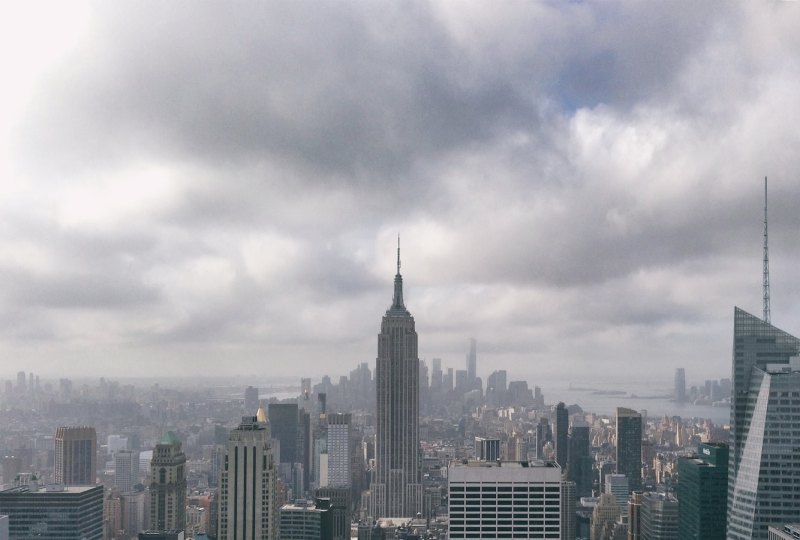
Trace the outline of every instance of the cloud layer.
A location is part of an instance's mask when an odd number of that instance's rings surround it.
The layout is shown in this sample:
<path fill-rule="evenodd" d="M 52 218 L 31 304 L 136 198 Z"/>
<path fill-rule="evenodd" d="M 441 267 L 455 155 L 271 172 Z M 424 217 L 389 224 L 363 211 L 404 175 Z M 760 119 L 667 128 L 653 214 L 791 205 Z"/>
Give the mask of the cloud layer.
<path fill-rule="evenodd" d="M 397 4 L 281 2 L 246 4 L 116 2 L 74 6 L 55 27 L 38 28 L 21 13 L 15 19 L 31 25 L 18 38 L 42 42 L 41 52 L 16 65 L 19 76 L 2 95 L 10 119 L 1 124 L 4 186 L 0 187 L 0 351 L 9 367 L 56 375 L 106 375 L 250 373 L 298 376 L 345 373 L 357 362 L 373 362 L 380 317 L 391 299 L 395 235 L 402 234 L 407 305 L 417 319 L 421 355 L 460 369 L 469 336 L 478 337 L 484 370 L 503 365 L 516 377 L 562 379 L 614 375 L 670 379 L 674 367 L 687 366 L 689 380 L 729 376 L 732 307 L 760 313 L 762 177 L 770 176 L 773 322 L 791 332 L 800 332 L 798 262 L 800 106 L 800 5 L 706 2 L 686 10 L 667 3 L 520 2 L 501 5 L 407 2 Z"/>

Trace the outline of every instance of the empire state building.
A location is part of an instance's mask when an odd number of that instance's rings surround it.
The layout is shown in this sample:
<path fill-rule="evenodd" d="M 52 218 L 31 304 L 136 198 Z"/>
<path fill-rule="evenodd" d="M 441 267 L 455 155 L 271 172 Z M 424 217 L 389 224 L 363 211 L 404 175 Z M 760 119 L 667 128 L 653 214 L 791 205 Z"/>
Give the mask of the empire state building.
<path fill-rule="evenodd" d="M 376 363 L 377 420 L 375 477 L 371 487 L 371 510 L 375 517 L 412 517 L 423 511 L 423 489 L 421 478 L 419 434 L 419 365 L 417 336 L 414 319 L 406 308 L 403 300 L 402 277 L 400 273 L 400 250 L 398 238 L 397 271 L 394 281 L 394 294 L 392 304 L 382 319 L 381 332 L 378 336 L 378 351 Z"/>

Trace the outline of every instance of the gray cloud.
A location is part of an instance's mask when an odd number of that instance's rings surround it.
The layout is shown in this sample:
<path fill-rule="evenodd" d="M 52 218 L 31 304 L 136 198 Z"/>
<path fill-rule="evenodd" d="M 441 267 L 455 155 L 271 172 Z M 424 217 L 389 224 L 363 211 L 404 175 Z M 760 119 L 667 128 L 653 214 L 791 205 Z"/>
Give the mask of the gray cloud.
<path fill-rule="evenodd" d="M 422 354 L 459 364 L 468 335 L 476 335 L 492 363 L 526 375 L 545 369 L 555 378 L 564 364 L 588 374 L 609 370 L 633 358 L 649 358 L 652 365 L 633 364 L 629 373 L 668 373 L 679 364 L 704 365 L 702 377 L 724 376 L 728 370 L 732 304 L 759 311 L 762 176 L 770 175 L 776 317 L 789 332 L 800 325 L 794 273 L 800 195 L 796 188 L 800 74 L 797 6 L 704 3 L 689 10 L 667 4 L 521 3 L 498 6 L 406 2 L 398 5 L 285 3 L 249 5 L 122 3 L 93 5 L 88 28 L 78 44 L 37 78 L 8 142 L 17 187 L 1 206 L 0 241 L 5 309 L 0 309 L 0 350 L 54 372 L 53 356 L 69 354 L 77 370 L 91 371 L 100 355 L 113 353 L 151 367 L 216 365 L 222 356 L 243 373 L 257 370 L 269 357 L 277 374 L 339 373 L 374 356 L 374 336 L 391 296 L 395 234 L 402 233 L 408 304 L 417 319 Z"/>

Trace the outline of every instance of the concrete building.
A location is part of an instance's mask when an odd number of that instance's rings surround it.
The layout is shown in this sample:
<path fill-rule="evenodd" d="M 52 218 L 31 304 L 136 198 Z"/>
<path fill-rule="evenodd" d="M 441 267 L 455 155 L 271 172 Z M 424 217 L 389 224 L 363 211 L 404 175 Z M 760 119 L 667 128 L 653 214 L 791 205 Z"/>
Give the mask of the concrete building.
<path fill-rule="evenodd" d="M 448 468 L 449 539 L 518 537 L 523 538 L 561 538 L 562 487 L 561 470 L 555 462 L 517 462 L 453 461 Z"/>
<path fill-rule="evenodd" d="M 64 426 L 57 428 L 54 441 L 55 451 L 54 463 L 55 473 L 55 483 L 70 486 L 74 485 L 79 486 L 95 485 L 96 481 L 96 472 L 97 438 L 95 428 L 84 426 Z"/>
<path fill-rule="evenodd" d="M 475 457 L 477 460 L 488 461 L 495 461 L 502 458 L 500 450 L 501 445 L 499 439 L 479 437 L 475 437 Z"/>
<path fill-rule="evenodd" d="M 631 409 L 618 407 L 616 413 L 616 472 L 627 476 L 630 490 L 641 490 L 642 442 L 642 417 L 640 413 Z"/>
<path fill-rule="evenodd" d="M 561 540 L 576 540 L 577 521 L 576 506 L 575 483 L 570 481 L 562 480 L 561 505 Z"/>
<path fill-rule="evenodd" d="M 271 444 L 269 425 L 254 417 L 243 417 L 240 425 L 230 433 L 220 481 L 218 518 L 219 540 L 251 539 L 262 540 L 276 540 L 278 534 L 277 471 Z"/>
<path fill-rule="evenodd" d="M 731 440 L 728 481 L 728 495 L 727 538 L 731 540 L 767 540 L 769 525 L 795 522 L 800 512 L 800 463 L 797 453 L 800 442 L 800 342 L 799 339 L 736 307 L 734 317 L 733 386 L 731 416 Z"/>
<path fill-rule="evenodd" d="M 115 463 L 114 486 L 122 493 L 127 493 L 133 491 L 133 487 L 139 482 L 139 452 L 127 450 L 117 451 L 114 459 Z"/>
<path fill-rule="evenodd" d="M 34 538 L 38 540 L 103 540 L 103 486 L 65 486 L 58 484 L 41 488 L 34 486 L 17 487 L 0 492 L 0 514 L 8 515 L 9 536 L 12 540 Z"/>
<path fill-rule="evenodd" d="M 622 474 L 607 474 L 605 477 L 604 492 L 614 495 L 620 508 L 620 513 L 623 514 L 627 511 L 630 490 L 629 492 L 628 478 Z"/>
<path fill-rule="evenodd" d="M 726 540 L 726 520 L 728 481 L 728 445 L 720 443 L 699 444 L 698 454 L 690 458 L 680 458 L 677 465 L 678 477 L 677 495 L 679 506 L 679 522 L 678 526 L 679 538 L 683 540 Z"/>
<path fill-rule="evenodd" d="M 671 495 L 660 493 L 643 493 L 640 499 L 640 508 L 639 539 L 644 540 L 678 540 L 678 501 Z"/>
<path fill-rule="evenodd" d="M 620 515 L 619 505 L 613 495 L 606 493 L 601 494 L 599 502 L 592 513 L 590 540 L 612 540 L 614 525 L 617 521 Z"/>
<path fill-rule="evenodd" d="M 326 486 L 337 487 L 345 487 L 350 486 L 352 477 L 351 468 L 351 415 L 347 413 L 336 413 L 327 415 L 327 482 Z"/>
<path fill-rule="evenodd" d="M 185 469 L 186 457 L 181 448 L 181 442 L 173 432 L 168 431 L 154 449 L 151 464 L 150 501 L 150 525 L 154 531 L 185 530 L 186 488 L 186 473 Z"/>
<path fill-rule="evenodd" d="M 768 540 L 795 540 L 800 539 L 800 523 L 781 526 L 770 526 L 768 529 Z"/>
<path fill-rule="evenodd" d="M 412 517 L 423 511 L 423 488 L 421 474 L 419 431 L 419 370 L 418 343 L 414 319 L 404 305 L 402 277 L 400 273 L 400 252 L 398 244 L 397 272 L 394 281 L 394 292 L 392 304 L 383 317 L 378 342 L 378 352 L 375 371 L 377 403 L 376 459 L 374 480 L 370 487 L 370 514 L 374 517 Z"/>

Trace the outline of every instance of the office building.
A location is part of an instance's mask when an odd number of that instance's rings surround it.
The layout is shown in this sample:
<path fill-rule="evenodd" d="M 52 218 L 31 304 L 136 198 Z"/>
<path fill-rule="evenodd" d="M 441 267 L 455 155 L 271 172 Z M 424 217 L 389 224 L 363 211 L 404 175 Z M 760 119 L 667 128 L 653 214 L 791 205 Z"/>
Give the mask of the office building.
<path fill-rule="evenodd" d="M 562 480 L 561 507 L 561 540 L 576 540 L 577 522 L 575 482 Z"/>
<path fill-rule="evenodd" d="M 330 501 L 331 528 L 333 540 L 349 540 L 351 530 L 351 489 L 348 487 L 324 487 L 316 490 L 315 493 L 317 499 L 326 499 Z"/>
<path fill-rule="evenodd" d="M 592 495 L 593 474 L 593 461 L 591 453 L 591 436 L 590 427 L 585 421 L 578 419 L 572 425 L 568 443 L 569 445 L 567 475 L 568 480 L 575 482 L 576 488 L 576 498 L 589 497 Z"/>
<path fill-rule="evenodd" d="M 259 399 L 259 392 L 258 388 L 252 386 L 248 386 L 245 390 L 244 397 L 244 402 L 245 410 L 252 415 L 252 411 L 257 410 L 260 404 Z"/>
<path fill-rule="evenodd" d="M 686 401 L 686 393 L 685 368 L 678 368 L 675 370 L 674 383 L 674 399 L 678 402 L 682 402 Z"/>
<path fill-rule="evenodd" d="M 569 414 L 564 402 L 559 402 L 555 409 L 555 433 L 554 438 L 555 454 L 555 458 L 560 467 L 566 469 L 567 465 L 568 451 Z"/>
<path fill-rule="evenodd" d="M 639 536 L 641 540 L 678 540 L 678 502 L 672 495 L 660 493 L 643 493 L 640 499 Z"/>
<path fill-rule="evenodd" d="M 184 540 L 185 536 L 185 532 L 182 530 L 171 530 L 167 531 L 145 531 L 138 534 L 138 540 Z"/>
<path fill-rule="evenodd" d="M 400 273 L 400 253 L 398 245 L 397 272 L 394 281 L 394 292 L 392 304 L 383 317 L 378 342 L 378 352 L 376 363 L 377 424 L 375 477 L 370 487 L 372 517 L 412 517 L 423 511 L 423 487 L 421 479 L 419 432 L 419 367 L 417 334 L 414 319 L 404 305 L 402 277 Z"/>
<path fill-rule="evenodd" d="M 256 416 L 242 418 L 240 425 L 230 433 L 220 479 L 218 517 L 219 540 L 251 539 L 262 540 L 276 540 L 278 532 L 277 479 L 276 465 L 271 445 L 270 429 L 267 423 L 258 421 Z"/>
<path fill-rule="evenodd" d="M 504 370 L 497 370 L 488 375 L 486 387 L 486 398 L 488 403 L 492 406 L 496 407 L 505 406 L 507 403 L 507 372 Z"/>
<path fill-rule="evenodd" d="M 279 462 L 292 464 L 298 462 L 298 454 L 297 450 L 299 437 L 299 410 L 296 403 L 286 404 L 288 403 L 276 403 L 268 405 L 268 414 L 270 430 L 273 438 L 279 441 Z"/>
<path fill-rule="evenodd" d="M 151 467 L 150 500 L 150 521 L 151 529 L 161 531 L 185 529 L 186 490 L 187 485 L 185 468 L 186 457 L 181 448 L 181 442 L 173 431 L 168 431 L 156 446 L 150 463 Z"/>
<path fill-rule="evenodd" d="M 336 487 L 347 487 L 351 485 L 351 453 L 350 449 L 351 431 L 351 413 L 335 413 L 327 415 L 327 486 Z"/>
<path fill-rule="evenodd" d="M 768 529 L 768 540 L 795 540 L 800 539 L 800 523 L 791 524 L 782 526 L 770 526 Z"/>
<path fill-rule="evenodd" d="M 6 515 L 0 515 L 0 540 L 10 540 L 9 525 L 9 517 Z"/>
<path fill-rule="evenodd" d="M 636 411 L 626 408 L 618 407 L 616 413 L 616 472 L 627 476 L 630 490 L 641 490 L 641 469 L 642 461 L 641 457 L 642 445 L 642 415 Z"/>
<path fill-rule="evenodd" d="M 561 470 L 555 462 L 517 462 L 453 461 L 448 468 L 449 539 L 485 538 L 561 538 L 561 505 L 562 489 Z"/>
<path fill-rule="evenodd" d="M 318 499 L 313 502 L 304 500 L 299 500 L 292 504 L 283 505 L 280 509 L 280 540 L 333 540 L 330 506 L 330 502 L 326 499 Z"/>
<path fill-rule="evenodd" d="M 138 483 L 139 471 L 139 452 L 126 450 L 116 452 L 115 459 L 115 465 L 114 486 L 122 493 L 132 492 L 134 487 Z"/>
<path fill-rule="evenodd" d="M 97 438 L 95 428 L 83 426 L 57 427 L 54 441 L 55 451 L 55 482 L 69 486 L 79 486 L 94 485 L 96 481 L 96 468 Z"/>
<path fill-rule="evenodd" d="M 680 458 L 677 465 L 678 477 L 677 495 L 679 506 L 678 537 L 683 540 L 725 540 L 726 536 L 727 495 L 728 487 L 728 445 L 720 443 L 700 444 L 697 456 Z"/>
<path fill-rule="evenodd" d="M 103 486 L 65 486 L 58 484 L 39 489 L 34 485 L 17 487 L 0 492 L 0 514 L 8 515 L 9 537 L 13 539 L 62 540 L 103 540 Z"/>
<path fill-rule="evenodd" d="M 641 505 L 643 493 L 641 492 L 632 492 L 630 498 L 628 505 L 628 535 L 627 540 L 641 540 L 640 530 L 641 516 Z"/>
<path fill-rule="evenodd" d="M 800 389 L 800 340 L 737 307 L 734 316 L 733 386 L 731 414 L 731 444 L 729 456 L 727 538 L 731 540 L 765 540 L 768 536 L 768 526 L 796 521 L 800 511 L 800 457 L 796 451 L 800 446 Z"/>
<path fill-rule="evenodd" d="M 466 358 L 467 384 L 467 388 L 470 389 L 474 388 L 477 375 L 477 344 L 475 339 L 471 337 L 469 351 Z"/>
<path fill-rule="evenodd" d="M 500 440 L 491 438 L 475 437 L 475 457 L 477 460 L 488 461 L 494 461 L 501 459 L 500 446 Z"/>
<path fill-rule="evenodd" d="M 614 496 L 604 492 L 600 497 L 599 502 L 592 512 L 591 529 L 590 540 L 612 540 L 614 527 L 620 515 L 620 508 Z"/>
<path fill-rule="evenodd" d="M 629 499 L 629 487 L 627 477 L 623 474 L 607 474 L 605 477 L 605 488 L 603 492 L 614 495 L 620 508 L 620 514 L 626 513 Z"/>

